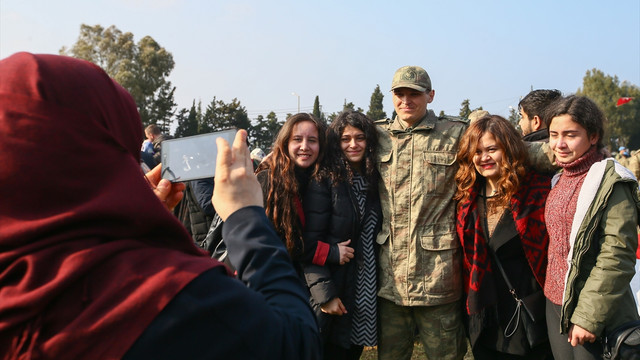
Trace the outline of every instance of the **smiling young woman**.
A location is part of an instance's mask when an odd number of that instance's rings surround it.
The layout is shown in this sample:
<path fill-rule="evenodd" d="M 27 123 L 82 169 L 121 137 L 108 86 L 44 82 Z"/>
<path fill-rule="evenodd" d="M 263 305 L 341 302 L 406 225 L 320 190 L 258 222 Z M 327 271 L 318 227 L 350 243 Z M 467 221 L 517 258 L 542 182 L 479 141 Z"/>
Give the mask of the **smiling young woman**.
<path fill-rule="evenodd" d="M 548 256 L 547 281 L 544 288 L 550 342 L 556 359 L 602 359 L 601 336 L 627 322 L 638 319 L 635 302 L 629 284 L 635 272 L 635 253 L 637 246 L 637 222 L 638 184 L 633 174 L 606 154 L 603 141 L 605 116 L 595 103 L 587 97 L 570 96 L 554 102 L 547 110 L 545 119 L 549 125 L 549 144 L 562 171 L 555 175 L 545 212 L 545 219 L 548 225 L 550 238 Z"/>
<path fill-rule="evenodd" d="M 302 233 L 305 221 L 302 205 L 304 201 L 303 197 L 306 191 L 310 178 L 318 173 L 324 152 L 326 132 L 326 125 L 311 114 L 299 113 L 288 118 L 278 134 L 272 148 L 271 154 L 266 157 L 256 170 L 257 177 L 263 189 L 264 205 L 267 215 L 273 223 L 276 230 L 283 240 L 296 265 L 301 258 L 302 254 Z"/>
<path fill-rule="evenodd" d="M 550 178 L 529 170 L 526 148 L 517 131 L 506 119 L 496 115 L 482 117 L 471 124 L 461 139 L 457 157 L 459 168 L 456 175 L 458 208 L 457 231 L 464 250 L 464 279 L 466 294 L 466 311 L 468 331 L 475 359 L 492 359 L 513 358 L 514 354 L 520 359 L 544 359 L 550 357 L 549 341 L 532 344 L 527 337 L 526 325 L 522 323 L 513 329 L 510 321 L 517 308 L 517 303 L 510 292 L 512 285 L 520 299 L 538 293 L 538 304 L 544 309 L 544 297 L 541 292 L 545 282 L 547 233 L 543 220 L 545 200 L 550 188 Z M 508 281 L 498 270 L 498 261 L 509 276 Z M 539 338 L 546 339 L 546 329 L 542 328 L 538 332 Z M 544 314 L 535 321 L 544 321 Z"/>
<path fill-rule="evenodd" d="M 304 204 L 306 223 L 304 234 L 304 250 L 315 254 L 312 260 L 303 261 L 304 276 L 311 295 L 311 304 L 315 311 L 324 341 L 324 359 L 358 360 L 365 346 L 375 346 L 377 342 L 377 308 L 376 259 L 374 247 L 375 238 L 381 227 L 382 213 L 378 191 L 379 175 L 375 160 L 378 142 L 375 124 L 365 115 L 355 111 L 346 111 L 339 114 L 331 124 L 327 135 L 328 143 L 325 163 L 319 176 L 313 178 L 309 185 Z"/>

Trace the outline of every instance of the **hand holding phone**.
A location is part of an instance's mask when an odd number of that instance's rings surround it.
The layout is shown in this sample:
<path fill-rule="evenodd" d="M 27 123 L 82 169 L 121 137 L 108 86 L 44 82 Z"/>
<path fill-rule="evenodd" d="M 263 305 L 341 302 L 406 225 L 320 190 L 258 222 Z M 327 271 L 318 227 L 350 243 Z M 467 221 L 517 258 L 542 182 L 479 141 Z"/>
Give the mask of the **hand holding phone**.
<path fill-rule="evenodd" d="M 232 148 L 223 138 L 217 139 L 218 150 L 215 181 L 212 202 L 219 216 L 225 221 L 230 214 L 244 207 L 251 206 L 263 206 L 263 201 L 262 190 L 253 171 L 253 167 L 246 141 L 247 134 L 245 130 L 240 130 L 236 133 Z"/>
<path fill-rule="evenodd" d="M 166 140 L 162 142 L 162 178 L 175 182 L 184 182 L 197 179 L 207 178 L 211 178 L 215 176 L 216 162 L 217 155 L 216 138 L 221 137 L 230 143 L 234 140 L 237 130 L 233 129 L 175 139 Z"/>

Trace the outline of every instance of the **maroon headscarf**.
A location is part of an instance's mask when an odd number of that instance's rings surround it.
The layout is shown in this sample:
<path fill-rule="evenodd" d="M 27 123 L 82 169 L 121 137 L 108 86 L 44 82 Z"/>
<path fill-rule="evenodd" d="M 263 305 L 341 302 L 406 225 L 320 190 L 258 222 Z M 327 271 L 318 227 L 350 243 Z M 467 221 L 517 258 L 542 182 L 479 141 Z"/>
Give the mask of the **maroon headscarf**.
<path fill-rule="evenodd" d="M 92 359 L 121 358 L 154 318 L 184 286 L 204 271 L 218 265 L 197 249 L 180 223 L 159 201 L 144 178 L 139 165 L 142 126 L 133 98 L 103 71 L 89 62 L 62 56 L 19 53 L 0 61 L 0 353 L 7 359 L 37 358 Z"/>

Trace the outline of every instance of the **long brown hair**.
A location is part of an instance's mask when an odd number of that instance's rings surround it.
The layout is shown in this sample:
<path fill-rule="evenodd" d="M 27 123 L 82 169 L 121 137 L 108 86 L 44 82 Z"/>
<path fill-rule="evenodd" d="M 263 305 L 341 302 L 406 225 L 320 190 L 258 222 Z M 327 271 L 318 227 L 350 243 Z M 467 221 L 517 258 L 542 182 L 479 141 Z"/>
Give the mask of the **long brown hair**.
<path fill-rule="evenodd" d="M 525 175 L 528 162 L 527 150 L 523 141 L 514 126 L 501 116 L 495 115 L 483 117 L 472 123 L 461 138 L 457 158 L 459 167 L 455 177 L 457 185 L 457 189 L 454 199 L 461 203 L 467 201 L 470 195 L 469 191 L 476 183 L 478 175 L 473 160 L 480 138 L 487 132 L 493 135 L 498 145 L 503 150 L 503 156 L 499 165 L 501 170 L 498 186 L 497 204 L 507 205 L 520 186 L 521 181 Z"/>
<path fill-rule="evenodd" d="M 324 156 L 326 137 L 326 125 L 309 113 L 298 113 L 288 118 L 279 132 L 274 142 L 271 153 L 257 168 L 256 173 L 266 169 L 270 170 L 268 182 L 268 192 L 266 196 L 265 210 L 268 217 L 272 222 L 277 232 L 284 237 L 286 247 L 291 254 L 296 245 L 301 245 L 300 239 L 302 235 L 301 226 L 297 212 L 296 199 L 299 195 L 300 185 L 297 180 L 295 172 L 296 165 L 288 153 L 288 144 L 292 134 L 294 125 L 304 121 L 310 121 L 314 123 L 318 131 L 319 151 L 317 160 L 309 169 L 309 176 L 315 176 L 318 172 Z"/>

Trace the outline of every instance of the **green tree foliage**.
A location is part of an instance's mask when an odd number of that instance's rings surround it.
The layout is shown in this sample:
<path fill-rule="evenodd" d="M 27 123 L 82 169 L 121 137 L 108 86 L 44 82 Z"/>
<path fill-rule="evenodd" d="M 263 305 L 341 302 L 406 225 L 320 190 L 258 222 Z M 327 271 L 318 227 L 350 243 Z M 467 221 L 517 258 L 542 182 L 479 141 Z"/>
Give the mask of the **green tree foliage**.
<path fill-rule="evenodd" d="M 370 100 L 369 109 L 366 114 L 373 121 L 381 119 L 385 119 L 387 116 L 383 109 L 383 100 L 384 96 L 381 91 L 379 85 L 377 85 L 373 92 Z"/>
<path fill-rule="evenodd" d="M 319 96 L 316 96 L 314 102 L 313 112 L 312 114 L 317 118 L 322 121 L 326 121 L 324 117 L 324 115 L 321 111 L 321 107 L 319 101 Z"/>
<path fill-rule="evenodd" d="M 155 102 L 153 102 L 150 111 L 150 119 L 155 119 L 158 126 L 161 127 L 163 133 L 169 133 L 170 128 L 177 105 L 174 100 L 174 93 L 176 88 L 172 86 L 170 82 L 167 82 L 159 89 L 158 96 Z"/>
<path fill-rule="evenodd" d="M 351 102 L 347 103 L 345 99 L 345 101 L 342 111 L 353 110 L 355 110 L 355 106 L 353 102 Z"/>
<path fill-rule="evenodd" d="M 352 102 L 347 102 L 345 98 L 345 100 L 343 105 L 343 109 L 340 111 L 345 111 L 349 110 L 356 111 L 363 113 L 364 113 L 364 111 L 361 107 L 356 108 L 354 103 Z M 337 117 L 339 113 L 334 112 L 327 116 L 327 120 L 329 124 L 330 123 Z"/>
<path fill-rule="evenodd" d="M 60 50 L 60 54 L 87 60 L 96 64 L 131 93 L 137 105 L 144 126 L 153 123 L 163 124 L 166 129 L 170 126 L 175 107 L 173 96 L 175 88 L 167 78 L 173 69 L 175 64 L 171 53 L 162 47 L 150 36 L 145 36 L 136 44 L 132 33 L 128 32 L 124 33 L 113 25 L 105 29 L 99 25 L 92 26 L 81 24 L 79 39 L 69 48 L 64 47 Z"/>
<path fill-rule="evenodd" d="M 260 147 L 266 153 L 270 151 L 274 140 L 284 123 L 279 121 L 276 114 L 272 110 L 265 119 L 261 114 L 256 120 L 256 124 L 254 125 L 249 133 L 250 140 L 252 147 Z"/>
<path fill-rule="evenodd" d="M 203 131 L 218 131 L 233 128 L 250 130 L 252 125 L 249 119 L 245 108 L 241 105 L 240 101 L 235 98 L 229 103 L 219 100 L 214 97 L 214 98 L 207 108 L 205 115 L 205 119 L 202 121 L 208 125 L 202 127 Z"/>
<path fill-rule="evenodd" d="M 520 115 L 518 109 L 514 107 L 509 107 L 509 115 L 507 119 L 510 123 L 511 123 L 516 127 L 520 126 L 519 125 Z"/>
<path fill-rule="evenodd" d="M 468 118 L 472 111 L 470 108 L 470 101 L 469 99 L 465 99 L 461 104 L 461 108 L 459 114 L 460 117 L 464 118 Z"/>
<path fill-rule="evenodd" d="M 588 97 L 598 104 L 605 114 L 607 118 L 607 123 L 605 127 L 605 145 L 609 146 L 611 150 L 617 151 L 618 147 L 623 145 L 633 149 L 640 147 L 640 90 L 637 86 L 624 82 L 621 84 L 617 76 L 606 75 L 601 71 L 595 68 L 587 71 L 583 79 L 583 85 L 575 94 Z M 618 107 L 616 106 L 617 100 L 621 97 L 634 97 L 633 101 Z"/>
<path fill-rule="evenodd" d="M 198 133 L 198 112 L 194 99 L 192 106 L 190 110 L 182 109 L 176 116 L 177 122 L 178 120 L 178 125 L 174 135 L 176 138 L 197 135 Z"/>

